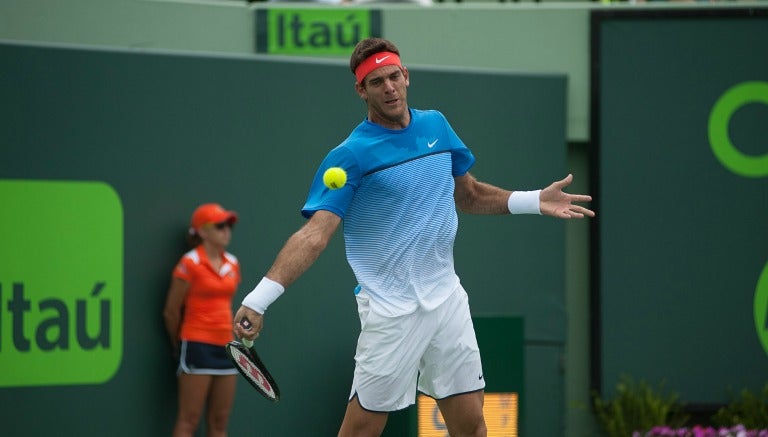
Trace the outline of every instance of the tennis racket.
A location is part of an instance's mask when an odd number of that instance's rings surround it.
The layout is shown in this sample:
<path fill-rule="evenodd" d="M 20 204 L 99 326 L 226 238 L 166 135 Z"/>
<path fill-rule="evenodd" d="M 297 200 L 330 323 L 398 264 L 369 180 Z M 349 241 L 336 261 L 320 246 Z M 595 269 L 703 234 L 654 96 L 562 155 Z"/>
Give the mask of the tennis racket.
<path fill-rule="evenodd" d="M 229 342 L 225 347 L 227 355 L 231 360 L 238 370 L 245 378 L 259 393 L 272 402 L 277 402 L 280 397 L 280 390 L 274 379 L 269 372 L 259 357 L 253 345 L 253 341 L 243 338 L 242 342 L 236 341 Z M 243 319 L 240 323 L 244 329 L 249 330 L 252 326 L 249 320 Z"/>

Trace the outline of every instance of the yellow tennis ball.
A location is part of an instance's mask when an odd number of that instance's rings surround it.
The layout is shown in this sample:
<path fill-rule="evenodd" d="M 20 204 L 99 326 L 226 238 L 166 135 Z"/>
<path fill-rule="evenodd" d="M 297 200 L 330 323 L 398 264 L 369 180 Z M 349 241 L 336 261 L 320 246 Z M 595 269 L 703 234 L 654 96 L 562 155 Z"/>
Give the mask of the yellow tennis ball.
<path fill-rule="evenodd" d="M 325 171 L 323 177 L 323 181 L 326 187 L 333 190 L 338 189 L 342 187 L 346 184 L 347 179 L 347 175 L 344 169 L 337 167 L 331 167 Z"/>

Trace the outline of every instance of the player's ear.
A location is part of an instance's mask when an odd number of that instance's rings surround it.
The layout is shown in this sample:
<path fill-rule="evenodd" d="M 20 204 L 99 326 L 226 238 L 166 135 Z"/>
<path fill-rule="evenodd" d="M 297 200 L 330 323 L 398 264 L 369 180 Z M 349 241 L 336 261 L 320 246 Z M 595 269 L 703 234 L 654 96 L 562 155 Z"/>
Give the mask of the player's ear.
<path fill-rule="evenodd" d="M 407 68 L 408 67 L 402 66 L 402 70 L 405 81 L 406 86 L 409 86 L 409 72 Z"/>
<path fill-rule="evenodd" d="M 367 101 L 367 92 L 364 85 L 358 82 L 355 82 L 355 89 L 359 96 L 362 100 Z"/>

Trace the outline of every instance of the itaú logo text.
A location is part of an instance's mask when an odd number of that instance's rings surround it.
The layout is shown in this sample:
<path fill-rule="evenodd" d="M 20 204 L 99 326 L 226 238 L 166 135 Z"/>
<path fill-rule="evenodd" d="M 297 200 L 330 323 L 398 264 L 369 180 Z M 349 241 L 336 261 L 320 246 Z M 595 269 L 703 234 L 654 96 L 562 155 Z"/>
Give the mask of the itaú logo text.
<path fill-rule="evenodd" d="M 99 297 L 105 286 L 105 282 L 97 282 L 89 295 L 81 299 L 75 299 L 72 303 L 53 297 L 42 299 L 35 305 L 25 296 L 23 283 L 13 283 L 11 296 L 6 300 L 3 291 L 3 284 L 0 282 L 0 303 L 8 311 L 0 313 L 0 325 L 4 317 L 10 317 L 10 344 L 4 344 L 4 339 L 0 336 L 0 352 L 6 347 L 11 347 L 19 352 L 31 352 L 33 344 L 39 351 L 69 350 L 73 347 L 85 350 L 110 349 L 111 301 Z M 89 333 L 89 325 L 96 330 L 93 334 Z M 26 328 L 31 325 L 32 329 L 28 333 Z"/>
<path fill-rule="evenodd" d="M 295 8 L 271 9 L 261 9 L 256 12 L 259 31 L 256 43 L 257 52 L 275 54 L 308 55 L 341 55 L 348 56 L 353 47 L 361 40 L 370 36 L 380 36 L 380 13 L 375 10 L 364 9 L 332 8 L 303 9 Z"/>

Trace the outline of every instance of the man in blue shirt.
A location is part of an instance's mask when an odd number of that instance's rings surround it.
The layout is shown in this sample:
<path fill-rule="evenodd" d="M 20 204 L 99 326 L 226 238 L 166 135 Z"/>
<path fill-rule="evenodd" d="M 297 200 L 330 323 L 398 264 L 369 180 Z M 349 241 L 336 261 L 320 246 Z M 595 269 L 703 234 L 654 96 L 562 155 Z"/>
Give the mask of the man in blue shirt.
<path fill-rule="evenodd" d="M 414 404 L 417 390 L 436 399 L 451 436 L 485 436 L 487 432 L 482 410 L 485 383 L 467 297 L 454 268 L 453 246 L 458 224 L 457 209 L 472 214 L 543 214 L 566 219 L 595 215 L 591 210 L 573 203 L 591 201 L 591 196 L 567 194 L 562 190 L 572 182 L 571 174 L 542 190 L 513 192 L 477 180 L 468 172 L 476 159 L 439 111 L 408 108 L 409 71 L 401 64 L 397 47 L 386 39 L 370 38 L 358 43 L 349 62 L 356 79 L 355 89 L 368 106 L 367 116 L 338 147 L 330 151 L 318 169 L 302 212 L 309 221 L 289 238 L 265 277 L 245 299 L 234 320 L 234 328 L 239 337 L 258 337 L 266 308 L 318 258 L 343 219 L 346 256 L 359 284 L 355 291 L 361 323 L 350 401 L 338 436 L 379 436 L 385 427 L 388 413 Z M 339 167 L 347 172 L 347 183 L 339 189 L 329 190 L 321 181 L 326 168 Z M 253 330 L 244 330 L 238 322 L 245 317 L 253 323 Z"/>

